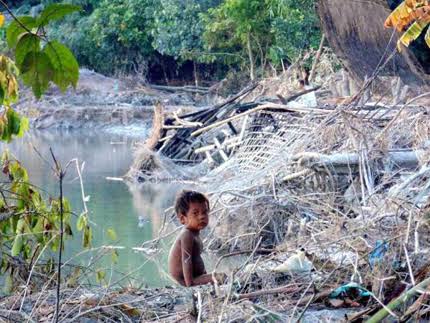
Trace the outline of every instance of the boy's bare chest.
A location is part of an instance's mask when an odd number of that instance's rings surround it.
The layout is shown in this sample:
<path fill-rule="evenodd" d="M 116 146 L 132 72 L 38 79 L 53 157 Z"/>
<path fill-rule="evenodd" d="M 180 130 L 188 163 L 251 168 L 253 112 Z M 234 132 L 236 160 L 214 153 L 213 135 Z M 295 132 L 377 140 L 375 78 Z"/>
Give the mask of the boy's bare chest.
<path fill-rule="evenodd" d="M 194 239 L 193 250 L 193 254 L 196 255 L 200 255 L 202 253 L 203 249 L 203 244 L 201 238 L 198 236 L 197 235 Z"/>

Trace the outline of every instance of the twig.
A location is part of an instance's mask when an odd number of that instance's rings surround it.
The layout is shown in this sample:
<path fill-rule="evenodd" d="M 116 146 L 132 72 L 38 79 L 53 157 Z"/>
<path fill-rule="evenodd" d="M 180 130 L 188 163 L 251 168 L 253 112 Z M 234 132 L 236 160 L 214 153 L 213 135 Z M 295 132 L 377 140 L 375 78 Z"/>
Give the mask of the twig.
<path fill-rule="evenodd" d="M 59 318 L 60 302 L 60 296 L 61 274 L 61 265 L 62 261 L 63 241 L 64 230 L 63 217 L 64 213 L 63 196 L 63 181 L 65 174 L 60 165 L 56 159 L 54 154 L 52 148 L 50 148 L 51 155 L 53 159 L 56 166 L 57 175 L 59 176 L 60 206 L 60 241 L 58 259 L 57 275 L 56 298 L 55 322 L 58 323 Z"/>
<path fill-rule="evenodd" d="M 297 284 L 293 283 L 295 284 L 290 284 L 275 288 L 263 290 L 258 291 L 249 293 L 242 294 L 238 294 L 234 297 L 239 300 L 246 299 L 250 299 L 258 297 L 265 295 L 268 295 L 282 293 L 295 293 L 299 291 L 300 289 L 297 285 Z"/>

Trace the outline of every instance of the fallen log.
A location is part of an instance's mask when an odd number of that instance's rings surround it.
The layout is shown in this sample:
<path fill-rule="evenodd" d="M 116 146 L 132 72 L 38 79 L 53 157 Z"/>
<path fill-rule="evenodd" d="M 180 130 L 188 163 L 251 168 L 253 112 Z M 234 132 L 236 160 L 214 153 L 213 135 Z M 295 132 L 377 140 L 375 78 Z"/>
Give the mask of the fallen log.
<path fill-rule="evenodd" d="M 163 108 L 161 104 L 157 103 L 154 107 L 154 114 L 152 130 L 150 135 L 144 144 L 148 149 L 153 150 L 159 141 L 159 140 L 163 138 L 164 134 L 163 131 L 163 127 L 165 122 L 164 117 L 164 113 Z"/>
<path fill-rule="evenodd" d="M 191 93 L 204 94 L 208 94 L 209 92 L 209 88 L 200 87 L 192 86 L 170 86 L 158 85 L 150 84 L 149 87 L 153 89 L 158 90 L 170 92 L 184 92 Z"/>
<path fill-rule="evenodd" d="M 324 171 L 329 170 L 334 173 L 339 174 L 351 174 L 358 173 L 359 168 L 360 158 L 358 153 L 340 153 L 328 155 L 310 152 L 303 152 L 292 157 L 293 161 L 297 162 L 300 166 L 320 171 Z M 425 156 L 426 151 L 422 150 L 394 150 L 386 152 L 388 153 L 380 157 L 384 164 L 390 168 L 395 169 L 416 169 L 419 165 L 420 159 Z"/>

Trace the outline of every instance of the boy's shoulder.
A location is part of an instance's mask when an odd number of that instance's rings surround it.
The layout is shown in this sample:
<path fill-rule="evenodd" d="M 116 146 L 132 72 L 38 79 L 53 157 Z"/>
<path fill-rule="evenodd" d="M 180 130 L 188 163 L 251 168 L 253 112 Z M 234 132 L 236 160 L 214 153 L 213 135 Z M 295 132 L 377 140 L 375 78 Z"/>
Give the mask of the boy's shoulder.
<path fill-rule="evenodd" d="M 195 238 L 196 234 L 192 231 L 186 228 L 183 228 L 180 233 L 179 236 L 180 239 L 185 239 L 190 240 Z"/>

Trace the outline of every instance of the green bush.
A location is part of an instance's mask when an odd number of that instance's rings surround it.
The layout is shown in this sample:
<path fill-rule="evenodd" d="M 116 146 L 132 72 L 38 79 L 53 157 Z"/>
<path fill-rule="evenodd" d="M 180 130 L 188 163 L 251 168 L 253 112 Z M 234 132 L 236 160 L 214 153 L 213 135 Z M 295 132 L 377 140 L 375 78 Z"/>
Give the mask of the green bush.
<path fill-rule="evenodd" d="M 105 74 L 130 73 L 140 73 L 155 64 L 161 65 L 172 56 L 176 63 L 176 67 L 189 60 L 199 63 L 223 64 L 251 72 L 257 76 L 264 70 L 269 63 L 276 67 L 285 62 L 293 62 L 305 49 L 318 47 L 320 34 L 317 16 L 315 10 L 315 0 L 188 0 L 184 1 L 172 0 L 67 0 L 68 3 L 79 5 L 84 9 L 80 12 L 70 15 L 60 23 L 55 24 L 49 31 L 49 35 L 60 40 L 71 48 L 81 65 L 94 69 Z M 31 7 L 61 1 L 55 0 L 27 0 L 13 3 L 22 12 L 30 12 Z"/>
<path fill-rule="evenodd" d="M 151 20 L 147 16 L 147 9 L 150 1 L 126 0 L 103 0 L 98 3 L 94 1 L 89 5 L 98 7 L 88 16 L 88 11 L 70 16 L 66 22 L 58 25 L 50 31 L 52 36 L 60 39 L 70 47 L 77 57 L 81 65 L 87 66 L 105 74 L 114 74 L 118 72 L 129 73 L 135 71 L 152 59 L 154 52 L 149 28 Z"/>

